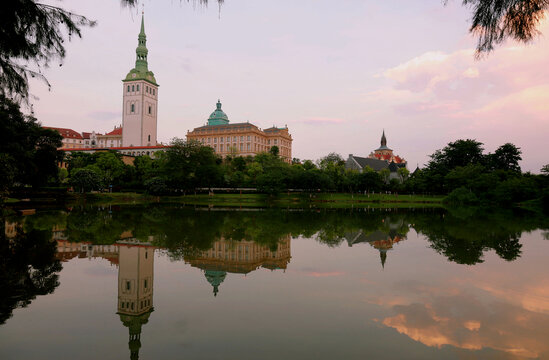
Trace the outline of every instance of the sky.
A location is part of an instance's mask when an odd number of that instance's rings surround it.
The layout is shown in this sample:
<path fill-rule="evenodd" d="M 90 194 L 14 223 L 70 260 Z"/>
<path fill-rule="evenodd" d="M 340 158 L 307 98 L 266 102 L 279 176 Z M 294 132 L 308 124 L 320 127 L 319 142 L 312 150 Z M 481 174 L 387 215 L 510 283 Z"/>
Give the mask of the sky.
<path fill-rule="evenodd" d="M 142 8 L 144 4 L 149 66 L 160 85 L 158 112 L 158 141 L 168 143 L 174 137 L 185 138 L 186 132 L 204 124 L 219 98 L 231 122 L 250 122 L 262 128 L 287 125 L 293 138 L 293 157 L 315 160 L 333 151 L 343 156 L 366 156 L 379 145 L 381 134 L 385 130 L 389 147 L 407 160 L 409 169 L 424 165 L 434 151 L 457 139 L 475 139 L 483 143 L 486 153 L 509 141 L 522 149 L 522 170 L 537 173 L 548 162 L 547 137 L 549 130 L 549 20 L 540 24 L 541 35 L 528 46 L 507 41 L 482 59 L 474 59 L 476 40 L 468 31 L 471 12 L 457 0 L 451 0 L 445 7 L 441 0 L 276 0 L 227 0 L 220 9 L 215 2 L 206 7 L 176 0 L 142 0 L 137 8 L 122 7 L 118 0 L 68 0 L 49 2 L 97 21 L 97 27 L 83 29 L 82 38 L 74 37 L 67 44 L 67 57 L 62 61 L 53 61 L 45 73 L 52 87 L 34 81 L 31 85 L 35 115 L 44 126 L 65 127 L 80 131 L 108 132 L 122 123 L 122 80 L 134 66 Z"/>

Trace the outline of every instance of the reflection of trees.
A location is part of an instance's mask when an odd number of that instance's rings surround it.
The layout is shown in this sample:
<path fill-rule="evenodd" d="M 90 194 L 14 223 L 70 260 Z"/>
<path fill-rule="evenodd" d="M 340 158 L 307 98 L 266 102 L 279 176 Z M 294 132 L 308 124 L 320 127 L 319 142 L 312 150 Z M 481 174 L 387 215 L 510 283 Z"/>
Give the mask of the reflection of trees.
<path fill-rule="evenodd" d="M 471 265 L 483 262 L 482 257 L 485 251 L 492 249 L 503 259 L 510 261 L 514 260 L 520 256 L 522 246 L 519 241 L 523 231 L 531 231 L 547 225 L 547 219 L 532 213 L 516 211 L 500 212 L 486 211 L 482 209 L 470 209 L 468 215 L 464 216 L 465 212 L 461 211 L 456 216 L 452 212 L 446 213 L 441 213 L 435 218 L 431 215 L 420 215 L 415 217 L 414 221 L 416 230 L 424 234 L 431 243 L 431 247 L 451 260 L 457 263 Z"/>
<path fill-rule="evenodd" d="M 61 263 L 55 259 L 56 245 L 51 239 L 51 231 L 31 229 L 25 234 L 19 226 L 14 237 L 8 238 L 5 234 L 5 220 L 1 218 L 0 240 L 0 325 L 11 317 L 14 309 L 27 306 L 39 295 L 51 294 L 59 284 L 57 274 L 62 268 Z"/>
<path fill-rule="evenodd" d="M 172 258 L 180 259 L 195 252 L 210 249 L 213 243 L 221 238 L 238 241 L 242 240 L 253 241 L 275 249 L 280 239 L 289 235 L 294 236 L 314 237 L 321 243 L 333 247 L 340 246 L 347 233 L 359 231 L 366 235 L 375 232 L 385 233 L 390 237 L 397 235 L 405 237 L 411 226 L 426 237 L 432 248 L 452 261 L 462 264 L 475 264 L 481 262 L 484 251 L 492 249 L 503 259 L 511 261 L 520 256 L 521 250 L 520 237 L 523 231 L 549 227 L 548 219 L 519 212 L 497 212 L 483 211 L 475 208 L 447 211 L 441 209 L 391 210 L 382 209 L 372 210 L 362 209 L 303 211 L 269 210 L 259 211 L 225 211 L 191 208 L 179 205 L 152 204 L 109 208 L 85 207 L 73 209 L 65 219 L 50 214 L 50 220 L 34 220 L 28 224 L 65 223 L 69 241 L 88 241 L 94 244 L 110 244 L 120 239 L 121 233 L 129 230 L 136 239 L 149 240 L 152 235 L 156 246 L 165 247 Z"/>

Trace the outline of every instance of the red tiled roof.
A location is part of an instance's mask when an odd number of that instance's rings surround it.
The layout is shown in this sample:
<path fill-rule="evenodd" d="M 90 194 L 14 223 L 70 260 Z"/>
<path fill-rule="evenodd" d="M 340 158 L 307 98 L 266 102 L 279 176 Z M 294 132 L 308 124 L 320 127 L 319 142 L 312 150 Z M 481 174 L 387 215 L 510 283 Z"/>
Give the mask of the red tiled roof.
<path fill-rule="evenodd" d="M 122 127 L 117 127 L 119 128 L 116 128 L 112 131 L 108 133 L 104 134 L 107 135 L 122 135 Z"/>
<path fill-rule="evenodd" d="M 89 132 L 83 132 L 82 135 L 83 139 L 90 139 L 91 135 L 91 133 Z"/>
<path fill-rule="evenodd" d="M 64 148 L 58 150 L 65 151 L 88 151 L 92 150 L 96 151 L 101 150 L 133 150 L 152 149 L 167 148 L 170 146 L 164 145 L 158 145 L 154 146 L 145 146 L 123 147 L 113 147 L 105 148 L 107 147 L 99 148 Z"/>
<path fill-rule="evenodd" d="M 59 132 L 62 136 L 64 138 L 68 138 L 81 139 L 83 138 L 82 135 L 75 131 L 71 129 L 65 128 L 48 127 L 44 126 L 44 128 L 55 130 Z"/>

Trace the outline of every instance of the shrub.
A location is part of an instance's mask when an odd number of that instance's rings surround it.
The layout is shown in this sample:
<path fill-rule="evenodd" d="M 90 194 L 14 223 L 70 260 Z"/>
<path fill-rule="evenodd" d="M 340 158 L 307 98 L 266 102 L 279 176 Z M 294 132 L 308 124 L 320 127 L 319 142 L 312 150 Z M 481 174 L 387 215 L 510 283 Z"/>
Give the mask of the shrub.
<path fill-rule="evenodd" d="M 476 205 L 479 201 L 477 197 L 473 192 L 468 189 L 464 187 L 459 187 L 451 192 L 444 200 L 443 202 L 447 204 L 454 205 Z"/>

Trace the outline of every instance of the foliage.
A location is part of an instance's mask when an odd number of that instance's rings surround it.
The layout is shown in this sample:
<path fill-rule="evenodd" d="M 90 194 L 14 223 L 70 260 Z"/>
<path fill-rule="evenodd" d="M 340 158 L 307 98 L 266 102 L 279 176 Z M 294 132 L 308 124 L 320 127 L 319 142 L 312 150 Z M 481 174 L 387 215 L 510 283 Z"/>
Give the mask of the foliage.
<path fill-rule="evenodd" d="M 549 10 L 549 2 L 545 0 L 463 0 L 463 4 L 473 8 L 473 14 L 470 32 L 478 36 L 477 51 L 477 56 L 483 53 L 487 53 L 493 50 L 495 45 L 501 44 L 505 39 L 510 38 L 520 42 L 526 43 L 531 41 L 539 33 L 537 27 L 543 18 L 546 11 Z"/>
<path fill-rule="evenodd" d="M 153 195 L 163 195 L 168 193 L 169 191 L 164 179 L 160 177 L 155 177 L 148 180 L 146 180 L 144 184 L 147 190 L 147 192 Z"/>
<path fill-rule="evenodd" d="M 34 117 L 24 115 L 17 104 L 0 94 L 0 163 L 1 169 L 0 194 L 17 184 L 37 187 L 45 185 L 50 178 L 57 178 L 58 171 L 57 164 L 62 158 L 62 153 L 56 149 L 61 146 L 61 136 L 55 131 L 43 128 L 39 125 Z"/>
<path fill-rule="evenodd" d="M 81 28 L 88 26 L 94 26 L 95 22 L 91 21 L 84 17 L 55 6 L 39 3 L 34 0 L 13 0 L 4 2 L 0 14 L 0 94 L 4 96 L 15 97 L 28 101 L 29 95 L 29 89 L 28 85 L 29 77 L 41 79 L 47 83 L 41 69 L 48 66 L 52 61 L 57 59 L 62 60 L 65 56 L 65 39 L 71 39 L 73 35 L 81 37 Z"/>
<path fill-rule="evenodd" d="M 10 238 L 6 235 L 5 228 L 6 219 L 0 218 L 0 289 L 0 324 L 4 324 L 12 315 L 13 310 L 20 307 L 27 307 L 37 296 L 51 294 L 59 286 L 58 273 L 62 268 L 61 263 L 55 258 L 56 250 L 56 243 L 51 241 L 52 232 L 50 227 L 46 230 L 41 230 L 32 227 L 23 232 L 20 225 L 16 228 L 16 234 Z"/>
<path fill-rule="evenodd" d="M 81 169 L 76 169 L 71 176 L 70 181 L 71 185 L 79 192 L 88 192 L 93 190 L 97 190 L 101 189 L 103 185 L 101 177 L 98 172 L 93 170 L 89 168 L 83 168 Z"/>
<path fill-rule="evenodd" d="M 453 190 L 444 200 L 445 203 L 452 205 L 476 205 L 479 201 L 475 194 L 470 190 L 464 187 L 460 187 Z"/>

